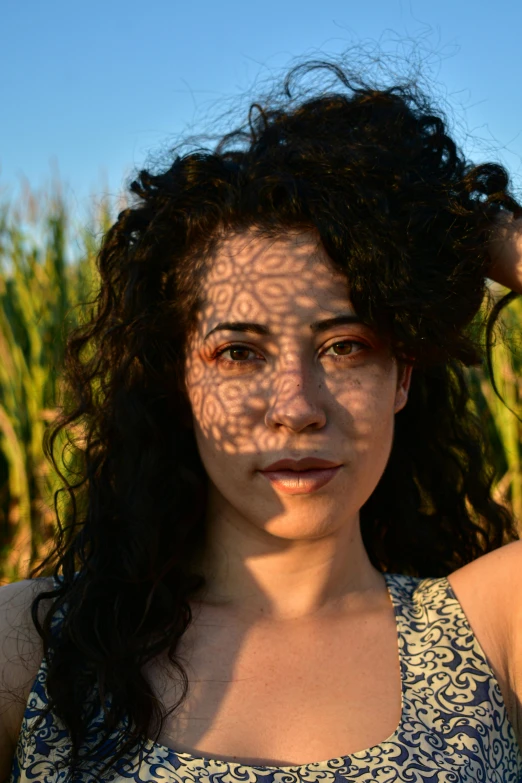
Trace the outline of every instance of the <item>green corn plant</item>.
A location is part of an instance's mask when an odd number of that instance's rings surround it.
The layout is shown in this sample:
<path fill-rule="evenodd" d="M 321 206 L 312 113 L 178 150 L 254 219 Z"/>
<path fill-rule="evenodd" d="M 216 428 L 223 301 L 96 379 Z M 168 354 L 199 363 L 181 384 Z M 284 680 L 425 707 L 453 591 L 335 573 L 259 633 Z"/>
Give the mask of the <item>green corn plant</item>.
<path fill-rule="evenodd" d="M 97 280 L 95 265 L 96 243 L 94 230 L 84 229 L 79 235 L 83 243 L 82 254 L 75 264 L 67 263 L 67 214 L 62 198 L 55 196 L 39 204 L 29 193 L 25 211 L 2 209 L 0 223 L 0 448 L 8 470 L 8 504 L 3 538 L 5 547 L 0 564 L 0 577 L 4 581 L 23 577 L 42 556 L 52 537 L 55 522 L 54 493 L 62 484 L 44 456 L 42 446 L 45 427 L 58 414 L 61 390 L 61 365 L 67 332 L 86 314 L 83 304 L 90 299 Z M 110 222 L 109 209 L 105 204 L 97 218 L 99 233 Z M 62 433 L 57 446 L 63 446 L 67 435 Z"/>
<path fill-rule="evenodd" d="M 522 408 L 522 353 L 519 346 L 522 336 L 522 301 L 515 298 L 502 313 L 494 344 L 492 350 L 492 367 L 496 386 L 504 402 L 495 394 L 487 368 L 472 369 L 469 376 L 476 408 L 480 411 L 488 429 L 488 436 L 494 446 L 496 466 L 501 473 L 501 477 L 497 484 L 495 494 L 498 500 L 508 505 L 515 517 L 522 535 L 521 430 Z M 506 294 L 508 290 L 495 285 L 496 296 Z"/>

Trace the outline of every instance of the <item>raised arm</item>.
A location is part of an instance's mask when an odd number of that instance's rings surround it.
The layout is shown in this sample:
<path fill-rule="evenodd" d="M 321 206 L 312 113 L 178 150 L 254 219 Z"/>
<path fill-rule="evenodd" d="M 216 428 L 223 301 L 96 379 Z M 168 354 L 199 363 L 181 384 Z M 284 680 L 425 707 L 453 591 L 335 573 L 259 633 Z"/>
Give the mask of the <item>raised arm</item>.
<path fill-rule="evenodd" d="M 498 228 L 490 244 L 492 262 L 488 274 L 489 278 L 522 295 L 522 218 L 515 219 L 511 213 L 505 213 L 498 219 Z"/>
<path fill-rule="evenodd" d="M 510 683 L 516 708 L 516 718 L 514 728 L 522 751 L 522 541 L 518 541 L 502 548 L 504 557 L 501 562 L 504 575 L 509 575 L 502 605 L 510 607 L 509 615 L 511 624 L 508 636 L 510 642 L 506 651 L 509 671 Z M 499 217 L 497 231 L 491 242 L 491 264 L 487 277 L 522 295 L 522 218 L 515 218 L 510 212 Z"/>

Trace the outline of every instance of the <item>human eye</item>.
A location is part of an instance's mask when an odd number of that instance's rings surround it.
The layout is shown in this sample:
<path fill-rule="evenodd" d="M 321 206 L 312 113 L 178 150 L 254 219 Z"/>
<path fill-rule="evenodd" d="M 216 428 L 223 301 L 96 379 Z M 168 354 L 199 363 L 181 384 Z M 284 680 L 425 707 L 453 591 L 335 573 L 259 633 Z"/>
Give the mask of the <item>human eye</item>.
<path fill-rule="evenodd" d="M 346 339 L 344 340 L 338 340 L 327 348 L 322 354 L 325 355 L 337 362 L 346 363 L 355 359 L 362 351 L 369 350 L 369 345 L 360 341 Z M 341 354 L 327 354 L 331 349 L 335 349 L 339 350 L 339 345 L 340 347 Z"/>
<path fill-rule="evenodd" d="M 241 356 L 238 358 L 237 354 L 254 354 L 255 352 L 247 346 L 237 343 L 227 345 L 215 352 L 212 358 L 216 360 L 219 365 L 226 368 L 247 365 L 251 364 L 255 360 L 249 359 L 245 359 L 241 360 Z M 229 352 L 231 357 L 234 355 L 237 358 L 231 358 L 229 359 L 223 358 L 224 354 Z"/>

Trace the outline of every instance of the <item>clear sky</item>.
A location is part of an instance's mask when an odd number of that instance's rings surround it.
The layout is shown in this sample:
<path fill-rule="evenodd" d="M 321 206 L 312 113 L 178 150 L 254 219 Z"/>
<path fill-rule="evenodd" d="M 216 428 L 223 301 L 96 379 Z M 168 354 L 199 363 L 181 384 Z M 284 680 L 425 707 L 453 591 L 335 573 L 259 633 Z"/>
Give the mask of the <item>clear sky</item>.
<path fill-rule="evenodd" d="M 152 154 L 165 150 L 190 123 L 193 130 L 205 131 L 204 116 L 224 99 L 243 93 L 297 56 L 322 52 L 333 55 L 353 44 L 380 41 L 386 51 L 408 52 L 408 39 L 416 42 L 427 70 L 456 112 L 460 138 L 468 155 L 477 160 L 498 159 L 510 168 L 518 187 L 522 189 L 522 3 L 485 0 L 263 0 L 147 0 L 1 0 L 0 37 L 0 198 L 16 196 L 23 176 L 37 189 L 49 183 L 57 169 L 75 206 L 84 209 L 91 193 L 117 195 L 127 176 Z"/>

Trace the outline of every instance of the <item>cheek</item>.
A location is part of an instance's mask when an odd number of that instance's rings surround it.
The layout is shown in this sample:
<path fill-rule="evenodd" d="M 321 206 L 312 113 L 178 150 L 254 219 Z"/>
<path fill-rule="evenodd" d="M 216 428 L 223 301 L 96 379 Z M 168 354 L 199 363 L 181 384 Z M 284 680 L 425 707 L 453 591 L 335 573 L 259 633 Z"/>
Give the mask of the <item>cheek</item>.
<path fill-rule="evenodd" d="M 230 438 L 242 438 L 252 431 L 252 425 L 266 405 L 266 393 L 259 381 L 250 381 L 245 378 L 237 379 L 220 377 L 217 373 L 206 373 L 202 362 L 195 362 L 187 374 L 187 390 L 196 427 L 201 430 L 201 436 L 207 439 L 225 443 Z"/>
<path fill-rule="evenodd" d="M 389 450 L 393 436 L 395 414 L 394 409 L 396 394 L 396 382 L 394 377 L 385 376 L 381 374 L 373 379 L 357 379 L 342 388 L 336 396 L 339 414 L 342 419 L 341 429 L 349 438 L 352 443 L 352 447 L 359 455 Z"/>
<path fill-rule="evenodd" d="M 382 367 L 380 363 L 376 363 L 364 366 L 343 377 L 329 378 L 327 382 L 329 393 L 338 400 L 354 415 L 364 418 L 368 416 L 379 417 L 384 411 L 393 411 L 396 394 L 397 380 L 397 375 L 394 365 Z"/>
<path fill-rule="evenodd" d="M 204 362 L 197 356 L 192 356 L 190 362 L 187 362 L 185 372 L 185 383 L 196 429 L 200 429 L 206 438 L 213 432 L 217 437 L 219 428 L 226 424 L 227 412 L 226 400 L 223 399 L 220 379 L 211 376 L 206 370 Z"/>
<path fill-rule="evenodd" d="M 253 430 L 254 418 L 259 416 L 259 397 L 249 392 L 247 385 L 243 382 L 224 380 L 215 376 L 210 379 L 208 374 L 194 372 L 187 377 L 187 389 L 192 411 L 195 438 L 201 458 L 208 472 L 212 473 L 219 470 L 225 456 L 250 453 L 254 450 L 253 443 Z M 197 381 L 193 380 L 197 374 Z"/>

